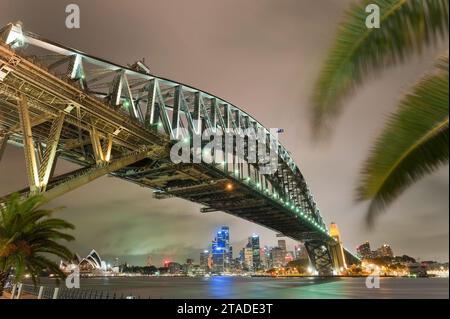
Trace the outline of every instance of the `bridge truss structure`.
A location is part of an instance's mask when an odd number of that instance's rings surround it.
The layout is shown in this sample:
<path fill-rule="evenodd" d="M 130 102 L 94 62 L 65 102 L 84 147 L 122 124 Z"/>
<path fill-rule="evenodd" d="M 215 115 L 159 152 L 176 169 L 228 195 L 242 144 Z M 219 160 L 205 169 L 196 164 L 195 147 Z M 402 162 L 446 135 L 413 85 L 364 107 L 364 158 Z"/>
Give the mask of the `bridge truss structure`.
<path fill-rule="evenodd" d="M 331 274 L 338 266 L 330 248 L 340 244 L 331 237 L 304 177 L 287 149 L 271 138 L 271 132 L 245 111 L 218 97 L 190 86 L 153 75 L 145 64 L 139 61 L 130 66 L 124 67 L 53 42 L 22 29 L 22 25 L 11 23 L 0 29 L 0 162 L 7 143 L 23 147 L 29 186 L 19 191 L 24 196 L 40 192 L 48 200 L 58 197 L 97 178 L 108 174 L 153 190 L 154 198 L 179 197 L 202 205 L 201 212 L 222 211 L 267 227 L 285 236 L 304 242 L 311 260 L 320 274 Z M 223 155 L 223 160 L 210 163 L 173 163 L 170 158 L 171 145 L 185 138 L 184 129 L 195 134 L 206 128 L 227 132 L 250 128 L 263 131 L 266 137 L 266 146 L 277 154 L 278 161 L 275 174 L 261 174 L 258 163 L 236 162 L 236 142 L 230 155 Z M 58 157 L 80 165 L 80 169 L 55 177 L 53 173 Z M 349 251 L 344 250 L 347 264 L 359 262 Z M 0 201 L 5 201 L 6 195 Z"/>

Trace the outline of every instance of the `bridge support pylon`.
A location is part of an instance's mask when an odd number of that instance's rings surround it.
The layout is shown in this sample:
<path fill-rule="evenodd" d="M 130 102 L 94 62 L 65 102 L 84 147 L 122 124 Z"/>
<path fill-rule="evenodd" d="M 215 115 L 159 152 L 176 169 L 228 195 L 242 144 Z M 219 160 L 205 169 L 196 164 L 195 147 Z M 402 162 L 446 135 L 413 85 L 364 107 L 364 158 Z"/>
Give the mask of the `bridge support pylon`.
<path fill-rule="evenodd" d="M 326 276 L 337 275 L 342 273 L 347 267 L 347 265 L 343 247 L 341 243 L 337 241 L 331 241 L 327 242 L 319 240 L 314 240 L 305 242 L 305 246 L 307 250 L 309 257 L 314 268 L 315 268 L 319 275 Z"/>
<path fill-rule="evenodd" d="M 313 266 L 320 276 L 329 276 L 333 275 L 333 261 L 328 244 L 321 240 L 313 240 L 305 242 L 305 246 L 309 256 L 311 262 Z"/>
<path fill-rule="evenodd" d="M 330 226 L 330 235 L 334 240 L 329 242 L 329 246 L 331 255 L 333 261 L 334 271 L 337 274 L 343 274 L 343 273 L 347 267 L 347 263 L 342 241 L 339 229 L 336 223 L 332 222 Z"/>
<path fill-rule="evenodd" d="M 333 265 L 333 269 L 335 272 L 335 274 L 340 274 L 347 268 L 347 264 L 346 261 L 342 244 L 339 242 L 331 242 L 328 244 Z"/>

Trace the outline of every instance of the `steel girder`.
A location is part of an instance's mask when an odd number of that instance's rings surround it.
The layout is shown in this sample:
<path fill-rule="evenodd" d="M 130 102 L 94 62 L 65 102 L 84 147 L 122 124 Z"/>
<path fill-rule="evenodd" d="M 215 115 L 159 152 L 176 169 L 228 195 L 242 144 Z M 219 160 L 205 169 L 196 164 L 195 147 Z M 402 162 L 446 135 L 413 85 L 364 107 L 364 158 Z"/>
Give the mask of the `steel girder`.
<path fill-rule="evenodd" d="M 23 136 L 27 173 L 31 192 L 44 191 L 47 185 L 56 163 L 56 153 L 64 121 L 65 113 L 61 112 L 52 122 L 49 134 L 45 142 L 45 150 L 39 155 L 39 161 L 37 160 L 36 155 L 37 151 L 35 143 L 33 140 L 32 128 L 28 109 L 28 104 L 26 96 L 20 93 L 18 105 L 20 122 Z"/>
<path fill-rule="evenodd" d="M 156 146 L 151 147 L 142 147 L 139 149 L 124 155 L 121 157 L 99 165 L 94 165 L 76 170 L 59 176 L 54 179 L 47 185 L 47 189 L 42 194 L 45 200 L 46 201 L 50 201 L 62 195 L 86 184 L 98 178 L 118 170 L 129 165 L 137 162 L 148 157 L 157 158 L 164 155 L 168 151 L 165 146 Z M 34 191 L 31 189 L 24 189 L 18 193 L 22 196 L 27 196 Z M 4 203 L 10 195 L 7 195 L 0 198 L 0 203 Z"/>

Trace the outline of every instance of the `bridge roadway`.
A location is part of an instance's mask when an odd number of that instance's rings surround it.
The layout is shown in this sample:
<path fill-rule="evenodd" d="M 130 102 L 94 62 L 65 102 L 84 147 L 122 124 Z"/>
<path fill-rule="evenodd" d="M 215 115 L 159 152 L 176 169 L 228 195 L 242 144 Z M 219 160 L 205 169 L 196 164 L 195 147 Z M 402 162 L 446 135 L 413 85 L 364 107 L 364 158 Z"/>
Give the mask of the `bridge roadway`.
<path fill-rule="evenodd" d="M 337 265 L 334 246 L 339 245 L 330 235 L 303 176 L 287 150 L 253 117 L 230 103 L 213 95 L 182 84 L 154 76 L 141 61 L 126 68 L 44 39 L 32 33 L 23 31 L 21 24 L 9 24 L 0 30 L 0 160 L 7 143 L 23 146 L 29 186 L 19 191 L 25 196 L 31 193 L 41 193 L 50 200 L 106 174 L 111 175 L 152 189 L 155 198 L 178 197 L 201 204 L 203 213 L 222 211 L 267 227 L 285 236 L 304 242 L 312 262 L 320 274 L 329 274 L 344 265 Z M 260 166 L 245 159 L 244 163 L 236 163 L 236 144 L 230 156 L 222 155 L 222 160 L 211 163 L 173 163 L 169 157 L 171 145 L 185 138 L 183 128 L 194 134 L 206 128 L 235 131 L 251 127 L 264 130 L 267 138 L 265 146 L 275 149 L 278 159 L 276 174 L 260 174 Z M 60 176 L 52 176 L 58 157 L 77 164 L 82 168 Z M 347 264 L 359 262 L 350 252 L 344 249 Z M 249 147 L 246 143 L 246 155 Z"/>

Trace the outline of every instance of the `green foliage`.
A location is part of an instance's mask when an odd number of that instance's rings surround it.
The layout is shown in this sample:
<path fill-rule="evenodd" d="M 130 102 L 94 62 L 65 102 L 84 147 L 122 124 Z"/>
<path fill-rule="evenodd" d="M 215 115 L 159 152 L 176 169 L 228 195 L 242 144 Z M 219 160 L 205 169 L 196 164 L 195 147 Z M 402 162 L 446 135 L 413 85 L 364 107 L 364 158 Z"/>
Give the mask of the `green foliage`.
<path fill-rule="evenodd" d="M 448 162 L 449 150 L 449 86 L 448 55 L 439 60 L 436 71 L 426 75 L 413 87 L 411 92 L 406 95 L 395 112 L 390 117 L 386 127 L 377 141 L 363 167 L 357 191 L 357 201 L 371 200 L 367 217 L 369 222 L 373 221 L 374 216 L 380 212 L 404 191 L 411 184 Z"/>
<path fill-rule="evenodd" d="M 39 195 L 31 196 L 22 201 L 18 194 L 13 194 L 6 203 L 6 205 L 0 208 L 0 273 L 7 273 L 13 268 L 15 272 L 15 280 L 20 281 L 26 272 L 30 274 L 34 282 L 41 271 L 47 269 L 61 278 L 65 277 L 56 263 L 49 258 L 51 255 L 56 256 L 66 260 L 71 260 L 73 255 L 67 248 L 57 242 L 61 240 L 72 241 L 74 237 L 62 231 L 69 229 L 75 229 L 73 225 L 61 219 L 51 218 L 52 210 L 38 208 L 43 201 L 43 197 Z"/>
<path fill-rule="evenodd" d="M 401 62 L 414 53 L 420 52 L 424 46 L 435 43 L 438 39 L 446 37 L 448 33 L 448 0 L 364 0 L 350 6 L 338 31 L 335 42 L 329 53 L 315 86 L 312 102 L 313 129 L 317 136 L 324 132 L 329 125 L 341 112 L 344 98 L 356 87 L 362 83 L 367 76 L 377 72 L 383 68 Z M 365 21 L 368 15 L 365 11 L 365 7 L 370 3 L 377 4 L 380 8 L 380 28 L 366 28 Z"/>

